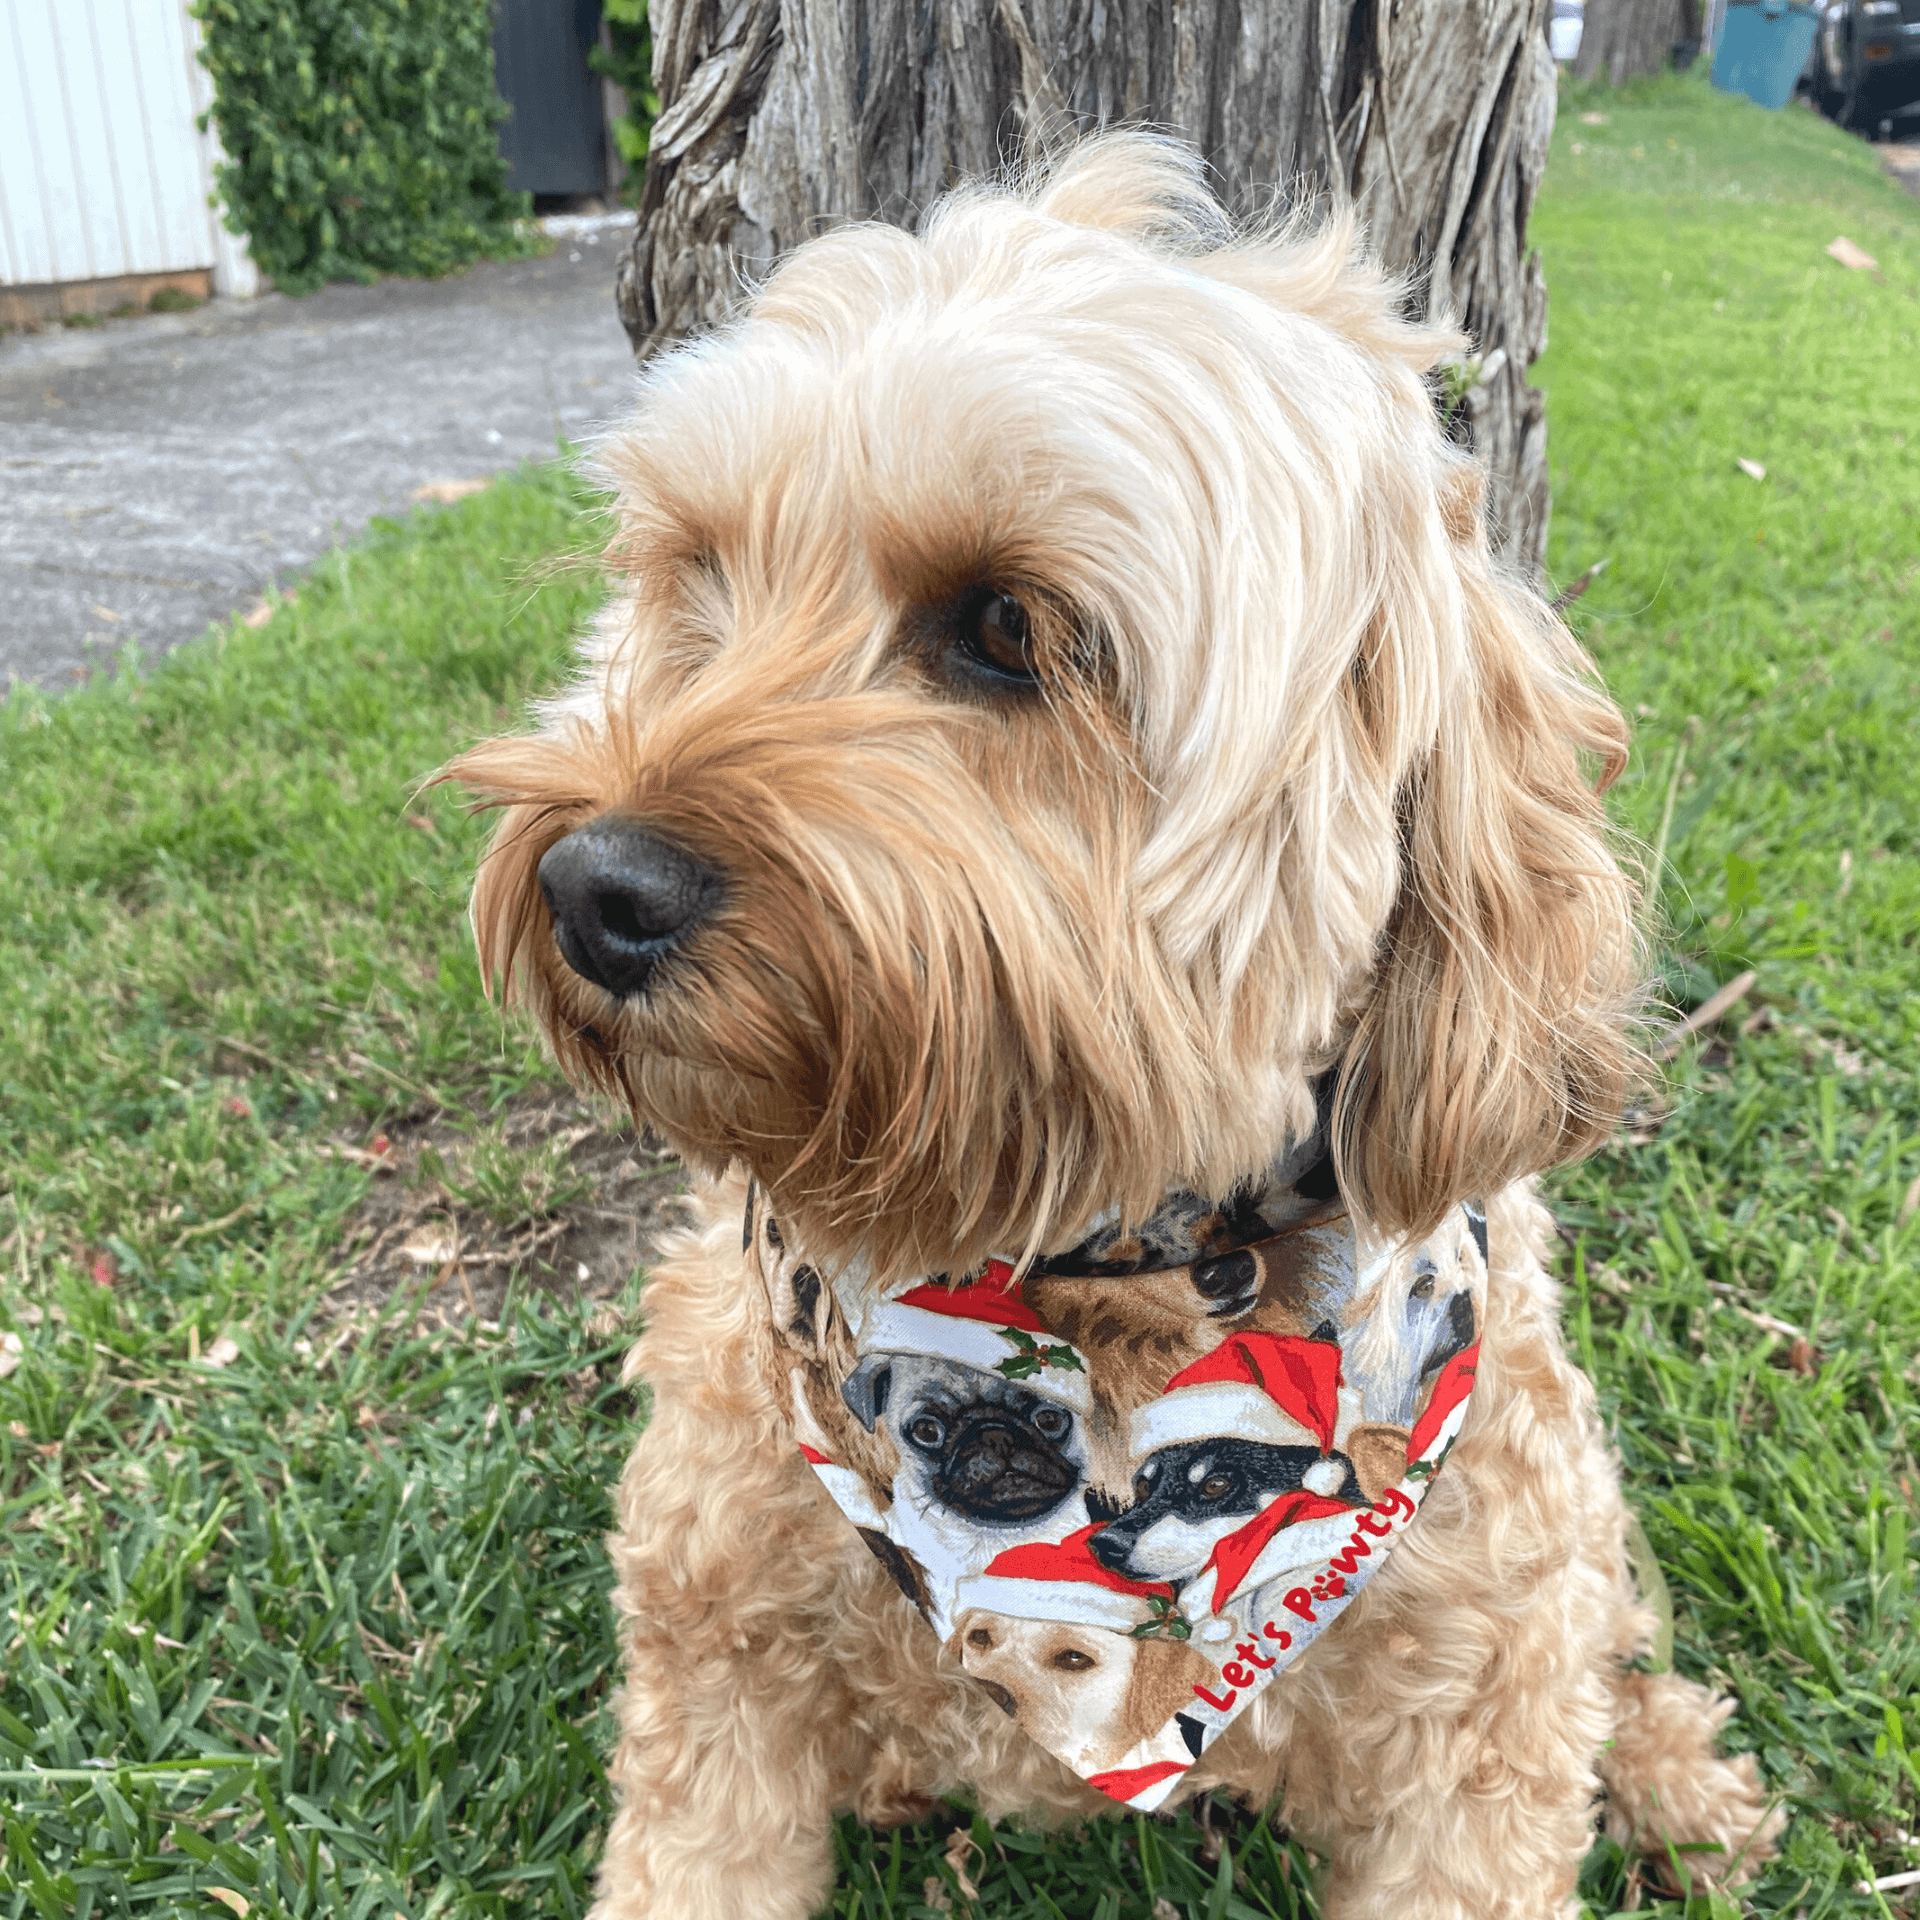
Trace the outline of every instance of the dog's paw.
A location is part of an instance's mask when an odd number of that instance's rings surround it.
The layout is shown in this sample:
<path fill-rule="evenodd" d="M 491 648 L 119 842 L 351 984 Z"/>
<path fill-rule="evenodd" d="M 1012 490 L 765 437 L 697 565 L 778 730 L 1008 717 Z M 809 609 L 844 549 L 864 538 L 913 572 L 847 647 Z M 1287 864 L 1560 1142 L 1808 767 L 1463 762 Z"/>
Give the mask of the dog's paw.
<path fill-rule="evenodd" d="M 1251 1313 L 1258 1302 L 1262 1281 L 1261 1266 L 1250 1251 L 1240 1249 L 1194 1265 L 1191 1276 L 1194 1288 L 1208 1304 L 1206 1309 L 1209 1319 L 1232 1319 Z"/>

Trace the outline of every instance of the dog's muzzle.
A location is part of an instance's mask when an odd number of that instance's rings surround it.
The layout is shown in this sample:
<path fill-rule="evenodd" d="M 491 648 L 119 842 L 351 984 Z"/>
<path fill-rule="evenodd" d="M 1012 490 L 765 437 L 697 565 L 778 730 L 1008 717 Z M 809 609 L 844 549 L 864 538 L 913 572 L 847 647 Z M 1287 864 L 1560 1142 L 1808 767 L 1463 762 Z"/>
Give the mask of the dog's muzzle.
<path fill-rule="evenodd" d="M 1016 1523 L 1039 1519 L 1062 1503 L 1078 1484 L 1078 1472 L 1053 1449 L 1037 1444 L 1016 1422 L 988 1414 L 973 1417 L 962 1424 L 939 1467 L 934 1484 L 944 1504 L 957 1513 L 991 1523 Z"/>
<path fill-rule="evenodd" d="M 634 820 L 606 814 L 563 838 L 547 851 L 537 867 L 540 888 L 554 919 L 558 949 L 572 971 L 620 999 L 641 992 L 661 963 L 717 905 L 721 894 L 720 877 L 682 849 L 660 839 Z"/>

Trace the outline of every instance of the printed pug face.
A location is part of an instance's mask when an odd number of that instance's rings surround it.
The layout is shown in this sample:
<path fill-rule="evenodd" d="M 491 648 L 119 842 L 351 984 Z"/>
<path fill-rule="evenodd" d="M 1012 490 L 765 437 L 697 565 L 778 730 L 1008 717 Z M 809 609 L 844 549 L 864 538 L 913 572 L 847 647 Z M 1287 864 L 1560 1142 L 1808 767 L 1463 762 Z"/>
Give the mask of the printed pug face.
<path fill-rule="evenodd" d="M 988 1527 L 1029 1527 L 1054 1517 L 1086 1484 L 1087 1456 L 1083 1422 L 1071 1409 L 1019 1382 L 948 1359 L 908 1353 L 876 1352 L 864 1356 L 842 1384 L 844 1401 L 870 1433 L 885 1423 L 901 1456 L 895 1496 Z"/>

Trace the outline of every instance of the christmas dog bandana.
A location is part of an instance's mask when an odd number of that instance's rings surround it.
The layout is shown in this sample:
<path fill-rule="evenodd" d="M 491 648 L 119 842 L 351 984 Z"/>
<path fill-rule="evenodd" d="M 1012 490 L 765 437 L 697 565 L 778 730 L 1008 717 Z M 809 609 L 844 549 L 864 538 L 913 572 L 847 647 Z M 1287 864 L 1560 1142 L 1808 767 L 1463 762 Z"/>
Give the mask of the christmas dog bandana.
<path fill-rule="evenodd" d="M 1179 1192 L 1137 1231 L 1097 1230 L 1068 1253 L 1035 1261 L 1019 1280 L 1002 1260 L 957 1283 L 937 1275 L 877 1299 L 852 1277 L 827 1285 L 750 1195 L 745 1238 L 774 1312 L 776 1392 L 793 1410 L 801 1450 L 820 1480 L 958 1661 L 1027 1731 L 1113 1800 L 1151 1811 L 1220 1732 L 1342 1612 L 1412 1520 L 1468 1409 L 1485 1291 L 1485 1221 L 1466 1209 L 1425 1246 L 1362 1249 L 1323 1158 L 1301 1170 L 1296 1159 L 1222 1204 Z"/>

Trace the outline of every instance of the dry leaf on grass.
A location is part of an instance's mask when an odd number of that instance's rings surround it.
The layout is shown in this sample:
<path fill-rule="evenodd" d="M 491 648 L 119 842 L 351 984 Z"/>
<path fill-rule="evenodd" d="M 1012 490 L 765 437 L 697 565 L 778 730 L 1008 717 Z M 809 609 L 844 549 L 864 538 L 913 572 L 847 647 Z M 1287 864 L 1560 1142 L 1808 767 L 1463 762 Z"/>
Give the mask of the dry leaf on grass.
<path fill-rule="evenodd" d="M 1810 1378 L 1818 1373 L 1821 1361 L 1821 1357 L 1804 1335 L 1798 1335 L 1791 1341 L 1788 1352 L 1788 1364 L 1791 1372 Z"/>
<path fill-rule="evenodd" d="M 1767 473 L 1765 466 L 1760 463 L 1740 456 L 1736 462 L 1738 468 L 1755 481 L 1764 481 Z"/>
<path fill-rule="evenodd" d="M 1608 124 L 1608 116 L 1602 112 L 1594 111 L 1587 111 L 1580 115 L 1581 122 L 1588 125 L 1603 126 Z"/>
<path fill-rule="evenodd" d="M 24 1344 L 22 1337 L 18 1332 L 8 1331 L 0 1334 L 0 1379 L 6 1378 L 16 1370 L 23 1358 Z"/>
<path fill-rule="evenodd" d="M 207 1886 L 205 1892 L 226 1906 L 235 1914 L 243 1918 L 250 1913 L 250 1904 L 246 1898 L 234 1890 L 219 1886 Z"/>
<path fill-rule="evenodd" d="M 1849 270 L 1864 271 L 1877 271 L 1878 260 L 1847 237 L 1843 235 L 1835 238 L 1825 249 L 1827 255 Z"/>
<path fill-rule="evenodd" d="M 375 1172 L 390 1173 L 396 1170 L 389 1143 L 384 1136 L 378 1136 L 372 1149 L 364 1149 L 341 1143 L 325 1143 L 318 1150 L 322 1155 L 341 1159 Z"/>
<path fill-rule="evenodd" d="M 287 593 L 276 598 L 264 597 L 242 617 L 242 622 L 247 628 L 257 630 L 268 622 L 276 611 L 293 606 L 297 601 L 297 593 Z"/>
<path fill-rule="evenodd" d="M 412 495 L 415 500 L 450 504 L 484 490 L 491 484 L 487 477 L 460 479 L 446 479 L 429 482 L 415 488 Z"/>
<path fill-rule="evenodd" d="M 967 1873 L 967 1864 L 971 1853 L 981 1850 L 966 1828 L 958 1828 L 950 1835 L 945 1851 L 946 1864 L 954 1876 L 961 1893 L 969 1900 L 978 1899 L 978 1889 Z"/>
<path fill-rule="evenodd" d="M 218 1368 L 225 1368 L 240 1356 L 240 1347 L 230 1335 L 222 1333 L 207 1349 L 201 1357 L 203 1364 Z"/>
<path fill-rule="evenodd" d="M 454 1259 L 458 1251 L 458 1240 L 454 1233 L 443 1224 L 433 1224 L 416 1233 L 403 1242 L 399 1250 L 402 1257 L 418 1267 L 439 1267 Z"/>

